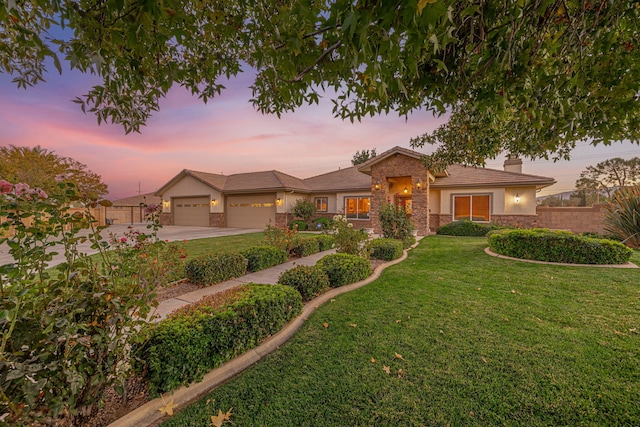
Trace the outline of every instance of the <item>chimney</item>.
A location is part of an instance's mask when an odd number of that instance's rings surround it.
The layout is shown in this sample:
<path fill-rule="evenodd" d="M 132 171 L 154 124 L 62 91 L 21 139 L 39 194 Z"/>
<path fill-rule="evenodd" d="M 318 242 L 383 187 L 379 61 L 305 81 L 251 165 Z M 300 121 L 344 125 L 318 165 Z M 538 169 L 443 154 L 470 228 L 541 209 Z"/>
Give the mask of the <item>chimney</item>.
<path fill-rule="evenodd" d="M 505 161 L 503 167 L 506 172 L 522 173 L 522 160 L 514 156 L 509 155 Z"/>

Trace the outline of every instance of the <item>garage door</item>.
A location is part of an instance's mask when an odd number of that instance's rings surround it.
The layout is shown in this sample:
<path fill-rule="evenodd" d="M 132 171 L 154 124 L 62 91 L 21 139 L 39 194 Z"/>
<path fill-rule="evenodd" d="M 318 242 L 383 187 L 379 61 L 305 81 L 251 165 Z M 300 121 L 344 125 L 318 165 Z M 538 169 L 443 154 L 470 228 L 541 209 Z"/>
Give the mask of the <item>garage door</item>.
<path fill-rule="evenodd" d="M 174 225 L 191 226 L 200 226 L 209 227 L 209 197 L 193 198 L 177 198 L 173 199 L 174 211 Z"/>
<path fill-rule="evenodd" d="M 264 229 L 268 222 L 275 226 L 275 219 L 276 209 L 275 202 L 276 194 L 261 194 L 259 195 L 228 196 L 226 209 L 227 215 L 227 226 L 241 228 L 255 228 Z"/>

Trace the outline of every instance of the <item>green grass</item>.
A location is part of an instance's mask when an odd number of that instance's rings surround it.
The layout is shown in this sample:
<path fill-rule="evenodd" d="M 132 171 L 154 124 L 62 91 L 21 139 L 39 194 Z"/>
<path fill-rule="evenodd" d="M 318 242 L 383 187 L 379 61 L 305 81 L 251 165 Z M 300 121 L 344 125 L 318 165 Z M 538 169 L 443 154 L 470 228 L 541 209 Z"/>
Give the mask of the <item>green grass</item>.
<path fill-rule="evenodd" d="M 188 255 L 188 259 L 208 254 L 224 252 L 239 252 L 254 246 L 266 245 L 265 235 L 261 232 L 254 233 L 206 238 L 184 241 L 173 242 L 172 244 L 176 244 L 185 249 Z"/>
<path fill-rule="evenodd" d="M 488 257 L 482 250 L 487 246 L 485 238 L 456 238 L 432 236 L 424 239 L 405 261 L 386 270 L 380 279 L 356 291 L 341 296 L 317 310 L 295 336 L 279 350 L 165 422 L 164 426 L 210 426 L 210 416 L 233 407 L 231 421 L 238 426 L 331 426 L 510 425 L 517 426 L 582 425 L 640 425 L 640 271 L 634 270 L 545 266 Z M 640 252 L 635 252 L 631 262 L 640 263 Z M 383 371 L 383 366 L 390 366 L 390 376 Z"/>

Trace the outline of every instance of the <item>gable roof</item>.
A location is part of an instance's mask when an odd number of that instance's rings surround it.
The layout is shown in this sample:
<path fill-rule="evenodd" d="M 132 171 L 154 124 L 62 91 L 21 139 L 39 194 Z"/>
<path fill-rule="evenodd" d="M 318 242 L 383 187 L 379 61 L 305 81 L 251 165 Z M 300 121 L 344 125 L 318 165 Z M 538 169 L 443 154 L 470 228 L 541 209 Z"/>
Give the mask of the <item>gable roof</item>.
<path fill-rule="evenodd" d="M 430 184 L 431 188 L 464 187 L 528 186 L 534 185 L 538 188 L 543 188 L 551 185 L 557 182 L 553 178 L 492 169 L 473 167 L 455 164 L 448 167 L 448 176 L 444 177 L 437 177 L 435 181 Z"/>
<path fill-rule="evenodd" d="M 155 196 L 160 196 L 169 188 L 186 176 L 190 176 L 199 181 L 221 192 L 222 192 L 228 177 L 224 175 L 184 169 L 180 172 L 155 192 Z"/>
<path fill-rule="evenodd" d="M 309 189 L 313 192 L 330 192 L 355 191 L 359 190 L 366 191 L 371 191 L 371 177 L 359 171 L 358 165 L 352 167 L 346 168 L 305 179 L 304 182 Z"/>
<path fill-rule="evenodd" d="M 392 156 L 398 154 L 402 155 L 419 160 L 421 160 L 424 154 L 416 151 L 404 148 L 399 146 L 396 146 L 376 156 L 357 166 L 360 172 L 366 173 L 370 174 L 372 166 L 383 161 Z M 439 171 L 431 170 L 430 172 L 436 177 L 443 176 L 447 176 L 447 171 Z"/>

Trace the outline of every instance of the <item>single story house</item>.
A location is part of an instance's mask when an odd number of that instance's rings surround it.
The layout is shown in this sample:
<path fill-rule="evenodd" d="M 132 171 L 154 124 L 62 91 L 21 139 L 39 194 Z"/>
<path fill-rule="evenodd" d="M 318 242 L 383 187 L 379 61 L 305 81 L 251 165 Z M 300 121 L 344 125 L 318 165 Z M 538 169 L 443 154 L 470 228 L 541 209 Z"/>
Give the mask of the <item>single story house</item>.
<path fill-rule="evenodd" d="M 468 219 L 479 222 L 492 222 L 524 227 L 534 226 L 536 222 L 536 191 L 555 183 L 554 178 L 523 174 L 521 159 L 507 158 L 503 170 L 452 165 L 444 171 L 429 171 L 421 161 L 422 153 L 397 146 L 361 164 L 305 179 L 301 179 L 275 170 L 227 175 L 195 171 L 185 169 L 160 188 L 155 194 L 161 198 L 162 208 L 161 220 L 164 224 L 221 227 L 257 228 L 262 229 L 268 224 L 284 226 L 294 219 L 290 211 L 298 199 L 310 199 L 316 204 L 318 216 L 330 217 L 339 213 L 344 214 L 357 228 L 369 228 L 380 233 L 378 213 L 384 203 L 403 204 L 414 222 L 419 235 L 424 235 L 434 231 L 439 226 L 458 219 Z"/>

